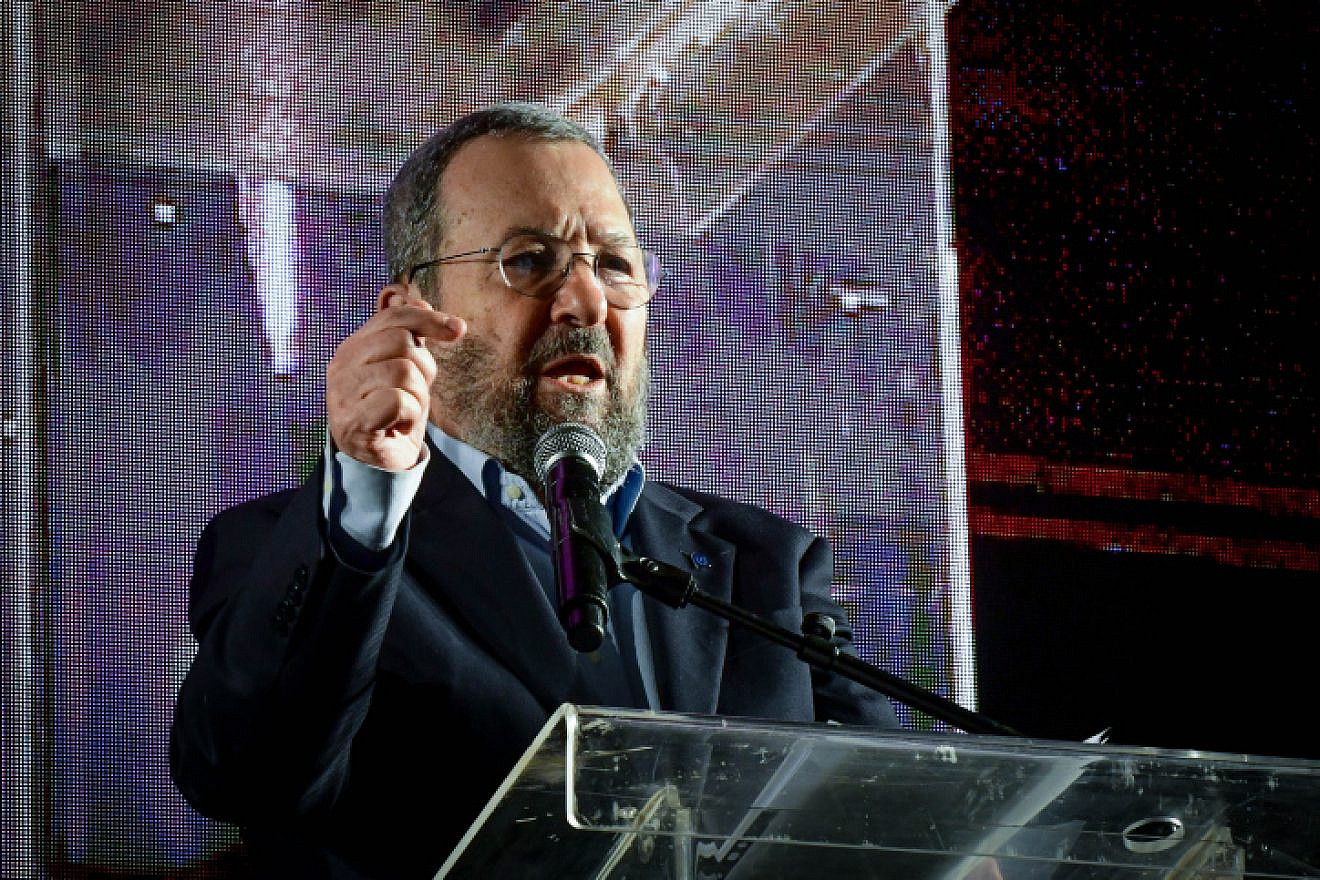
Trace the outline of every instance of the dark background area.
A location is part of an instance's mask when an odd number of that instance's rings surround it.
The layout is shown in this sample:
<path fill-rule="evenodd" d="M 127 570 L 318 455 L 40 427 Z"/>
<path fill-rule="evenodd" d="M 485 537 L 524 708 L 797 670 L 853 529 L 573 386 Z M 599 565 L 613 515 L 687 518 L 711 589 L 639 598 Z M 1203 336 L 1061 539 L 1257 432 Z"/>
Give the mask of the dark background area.
<path fill-rule="evenodd" d="M 1154 4 L 963 0 L 950 12 L 949 47 L 955 202 L 962 294 L 975 618 L 982 712 L 1032 735 L 1076 740 L 1110 727 L 1112 742 L 1320 758 L 1320 743 L 1307 722 L 1315 659 L 1311 643 L 1320 571 L 1320 459 L 1314 349 L 1320 337 L 1314 223 L 1314 75 L 1309 54 L 1320 32 L 1314 3 Z"/>

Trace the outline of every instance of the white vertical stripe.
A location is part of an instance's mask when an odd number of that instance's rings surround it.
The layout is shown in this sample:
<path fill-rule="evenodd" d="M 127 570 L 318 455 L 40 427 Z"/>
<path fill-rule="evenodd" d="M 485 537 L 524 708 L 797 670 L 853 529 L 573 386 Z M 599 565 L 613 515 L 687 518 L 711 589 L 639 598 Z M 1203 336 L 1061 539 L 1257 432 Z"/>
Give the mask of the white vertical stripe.
<path fill-rule="evenodd" d="M 5 291 L 3 434 L 0 444 L 3 454 L 3 547 L 0 552 L 0 655 L 4 670 L 0 710 L 0 877 L 15 878 L 43 876 L 46 847 L 39 830 L 45 827 L 46 783 L 42 771 L 46 742 L 42 639 L 43 557 L 40 492 L 41 454 L 37 401 L 38 347 L 36 333 L 36 164 L 39 160 L 40 138 L 36 123 L 36 4 L 29 2 L 4 3 L 3 29 L 8 33 L 4 122 L 9 131 L 4 166 L 8 270 Z"/>
<path fill-rule="evenodd" d="M 953 676 L 950 698 L 973 710 L 977 702 L 970 571 L 966 460 L 965 456 L 958 273 L 954 236 L 951 178 L 946 23 L 948 5 L 942 0 L 929 0 L 926 11 L 925 39 L 933 124 L 932 175 L 936 191 L 936 255 L 938 278 L 938 362 L 941 398 L 948 553 Z"/>
<path fill-rule="evenodd" d="M 265 179 L 240 183 L 240 192 L 245 194 L 245 220 L 247 227 L 247 247 L 261 310 L 263 327 L 272 359 L 272 370 L 276 376 L 290 376 L 298 370 L 299 354 L 296 337 L 299 319 L 299 309 L 296 249 L 297 240 L 292 187 L 287 182 Z"/>

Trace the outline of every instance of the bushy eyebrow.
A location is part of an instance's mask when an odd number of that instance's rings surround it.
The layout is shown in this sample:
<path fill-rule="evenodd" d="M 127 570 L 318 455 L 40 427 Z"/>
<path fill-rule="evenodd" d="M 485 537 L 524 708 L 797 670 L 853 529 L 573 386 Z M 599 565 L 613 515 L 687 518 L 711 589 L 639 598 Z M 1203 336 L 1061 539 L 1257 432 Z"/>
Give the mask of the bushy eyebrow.
<path fill-rule="evenodd" d="M 635 237 L 626 233 L 619 232 L 608 233 L 601 236 L 602 243 L 606 244 L 619 246 L 638 247 L 640 246 Z"/>
<path fill-rule="evenodd" d="M 599 236 L 598 240 L 604 245 L 639 248 L 641 247 L 634 235 L 623 232 L 611 232 Z M 504 238 L 505 240 L 516 235 L 531 235 L 559 240 L 559 236 L 542 228 L 527 226 L 514 226 L 507 229 Z"/>

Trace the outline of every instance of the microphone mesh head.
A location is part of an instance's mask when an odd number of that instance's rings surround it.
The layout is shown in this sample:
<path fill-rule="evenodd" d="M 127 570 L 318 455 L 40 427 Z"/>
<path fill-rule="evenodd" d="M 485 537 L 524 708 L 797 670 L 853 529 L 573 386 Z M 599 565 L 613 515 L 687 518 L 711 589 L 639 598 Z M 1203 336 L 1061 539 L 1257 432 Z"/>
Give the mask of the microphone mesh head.
<path fill-rule="evenodd" d="M 593 470 L 598 481 L 603 476 L 606 459 L 606 448 L 604 442 L 594 430 L 580 423 L 564 422 L 551 427 L 538 440 L 534 450 L 534 465 L 538 478 L 544 483 L 551 467 L 565 456 L 574 456 L 586 462 Z"/>

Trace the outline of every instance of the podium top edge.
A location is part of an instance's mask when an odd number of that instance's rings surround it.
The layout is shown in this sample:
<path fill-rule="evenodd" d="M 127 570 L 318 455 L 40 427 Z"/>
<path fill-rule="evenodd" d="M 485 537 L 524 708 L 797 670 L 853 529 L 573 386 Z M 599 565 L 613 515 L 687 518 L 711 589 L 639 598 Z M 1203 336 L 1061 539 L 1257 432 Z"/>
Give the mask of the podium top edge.
<path fill-rule="evenodd" d="M 1131 759 L 1157 759 L 1274 770 L 1320 776 L 1320 760 L 1241 753 L 1069 741 L 1027 737 L 901 730 L 883 730 L 821 722 L 782 721 L 748 717 L 681 713 L 563 703 L 550 717 L 547 728 L 566 722 L 570 730 L 583 729 L 597 722 L 616 721 L 639 725 L 680 726 L 718 731 L 789 735 L 809 735 L 842 740 L 868 740 L 880 745 L 926 749 L 943 747 L 1046 756 L 1089 757 L 1102 760 Z"/>

